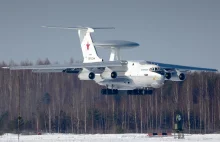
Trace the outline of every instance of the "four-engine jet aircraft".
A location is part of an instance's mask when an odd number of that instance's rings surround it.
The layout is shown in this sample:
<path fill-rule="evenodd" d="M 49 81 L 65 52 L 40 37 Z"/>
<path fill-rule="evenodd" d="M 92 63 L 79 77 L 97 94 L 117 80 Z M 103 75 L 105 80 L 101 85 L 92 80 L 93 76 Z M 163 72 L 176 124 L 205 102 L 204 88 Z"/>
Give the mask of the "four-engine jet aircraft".
<path fill-rule="evenodd" d="M 108 28 L 100 28 L 78 27 L 70 27 L 66 28 L 62 27 L 47 27 L 52 28 L 69 29 L 78 30 L 78 33 L 81 45 L 82 53 L 84 58 L 83 63 L 76 63 L 65 65 L 46 65 L 24 66 L 19 66 L 5 67 L 14 70 L 19 70 L 30 69 L 34 72 L 42 73 L 49 72 L 77 73 L 80 80 L 93 80 L 100 85 L 105 86 L 105 89 L 100 90 L 102 94 L 111 95 L 120 94 L 124 92 L 129 95 L 143 95 L 152 94 L 154 88 L 159 88 L 164 85 L 165 80 L 178 81 L 184 81 L 186 77 L 186 72 L 191 70 L 204 71 L 217 71 L 216 69 L 204 68 L 185 66 L 170 64 L 161 63 L 149 61 L 136 61 L 122 60 L 120 59 L 119 50 L 122 45 L 120 44 L 105 44 L 101 45 L 99 44 L 96 46 L 109 46 L 112 50 L 109 61 L 105 61 L 97 55 L 96 49 L 90 34 L 96 29 L 110 29 Z M 123 46 L 129 46 L 133 44 L 138 45 L 138 44 L 131 42 L 122 42 L 126 44 Z"/>

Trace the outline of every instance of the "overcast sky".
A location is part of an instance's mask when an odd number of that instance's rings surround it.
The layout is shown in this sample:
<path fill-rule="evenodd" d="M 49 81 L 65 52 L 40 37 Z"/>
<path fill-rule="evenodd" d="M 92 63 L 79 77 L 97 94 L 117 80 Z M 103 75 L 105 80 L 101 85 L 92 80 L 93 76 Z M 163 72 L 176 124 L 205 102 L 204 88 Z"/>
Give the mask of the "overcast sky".
<path fill-rule="evenodd" d="M 43 25 L 68 26 L 112 26 L 116 28 L 115 30 L 99 30 L 92 34 L 94 41 L 113 40 L 127 40 L 137 42 L 141 45 L 137 48 L 122 51 L 122 58 L 134 60 L 146 60 L 177 64 L 196 66 L 203 67 L 208 67 L 220 69 L 220 26 L 220 0 L 120 0 L 29 0 L 0 0 L 0 61 L 8 61 L 13 60 L 17 62 L 28 60 L 35 62 L 39 59 L 44 59 L 48 57 L 52 62 L 58 61 L 60 63 L 68 62 L 71 57 L 77 60 L 82 60 L 82 55 L 78 36 L 76 31 L 69 30 L 49 29 L 40 27 Z M 109 50 L 98 50 L 99 55 L 107 61 L 109 57 Z"/>

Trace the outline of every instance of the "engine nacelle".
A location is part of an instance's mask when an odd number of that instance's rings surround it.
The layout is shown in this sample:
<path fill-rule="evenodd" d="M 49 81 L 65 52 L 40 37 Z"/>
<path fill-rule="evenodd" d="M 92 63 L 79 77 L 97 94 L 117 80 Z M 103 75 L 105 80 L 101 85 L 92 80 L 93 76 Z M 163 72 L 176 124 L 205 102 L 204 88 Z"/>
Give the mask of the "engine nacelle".
<path fill-rule="evenodd" d="M 108 71 L 104 72 L 101 74 L 101 77 L 104 79 L 113 79 L 117 78 L 117 73 L 115 71 L 111 72 L 106 72 Z"/>
<path fill-rule="evenodd" d="M 79 72 L 78 78 L 81 80 L 91 80 L 95 79 L 95 74 L 92 72 L 81 72 L 80 74 Z"/>
<path fill-rule="evenodd" d="M 168 80 L 175 81 L 184 81 L 186 79 L 186 75 L 184 73 L 178 72 L 180 73 L 176 72 L 173 72 L 171 78 Z"/>
<path fill-rule="evenodd" d="M 165 74 L 165 78 L 168 80 L 171 79 L 172 75 L 170 72 L 166 72 Z"/>

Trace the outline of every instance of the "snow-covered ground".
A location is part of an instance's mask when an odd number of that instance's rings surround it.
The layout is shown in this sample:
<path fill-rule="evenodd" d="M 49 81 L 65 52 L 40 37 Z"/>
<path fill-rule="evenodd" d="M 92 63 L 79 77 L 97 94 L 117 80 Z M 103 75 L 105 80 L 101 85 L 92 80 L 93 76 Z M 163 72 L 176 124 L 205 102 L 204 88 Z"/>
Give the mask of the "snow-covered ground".
<path fill-rule="evenodd" d="M 152 142 L 167 141 L 171 142 L 178 141 L 188 141 L 192 142 L 199 141 L 220 142 L 220 134 L 210 134 L 200 135 L 202 134 L 185 135 L 185 139 L 176 139 L 175 140 L 173 136 L 163 137 L 150 137 L 149 138 L 147 134 L 45 134 L 41 135 L 20 135 L 19 140 L 19 142 L 147 142 Z M 0 142 L 18 142 L 18 135 L 12 134 L 5 134 L 1 136 L 0 137 Z"/>

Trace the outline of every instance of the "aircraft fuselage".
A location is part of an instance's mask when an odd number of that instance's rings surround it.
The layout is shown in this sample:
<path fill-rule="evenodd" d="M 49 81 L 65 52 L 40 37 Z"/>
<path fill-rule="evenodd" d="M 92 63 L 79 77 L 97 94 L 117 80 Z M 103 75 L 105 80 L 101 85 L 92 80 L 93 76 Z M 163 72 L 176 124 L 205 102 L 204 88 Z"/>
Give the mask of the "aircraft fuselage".
<path fill-rule="evenodd" d="M 149 64 L 138 62 L 140 61 L 128 61 L 126 66 L 110 68 L 103 72 L 109 72 L 110 74 L 113 70 L 114 71 L 117 73 L 117 77 L 111 79 L 102 77 L 102 74 L 96 74 L 94 81 L 95 81 L 100 85 L 106 86 L 107 88 L 111 89 L 126 90 L 130 90 L 140 88 L 138 89 L 149 88 L 159 88 L 164 84 L 165 76 L 165 72 L 162 70 L 156 65 Z"/>

